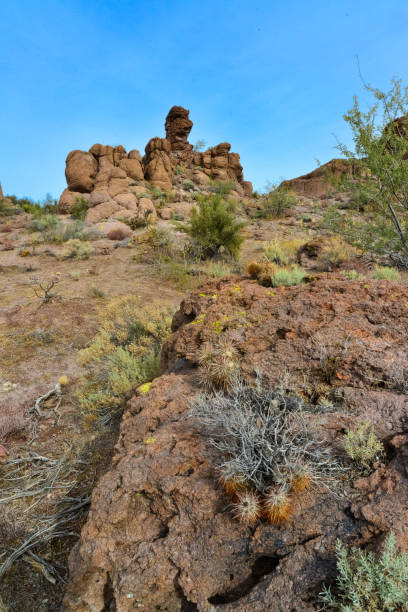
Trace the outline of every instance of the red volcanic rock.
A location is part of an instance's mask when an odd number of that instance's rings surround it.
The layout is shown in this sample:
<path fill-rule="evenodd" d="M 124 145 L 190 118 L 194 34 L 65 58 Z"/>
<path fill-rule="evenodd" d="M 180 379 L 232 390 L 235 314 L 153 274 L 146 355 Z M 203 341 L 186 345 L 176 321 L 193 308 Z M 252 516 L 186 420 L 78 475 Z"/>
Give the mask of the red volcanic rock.
<path fill-rule="evenodd" d="M 316 596 L 325 582 L 335 579 L 335 538 L 351 543 L 375 545 L 391 528 L 397 533 L 400 545 L 406 544 L 408 496 L 407 442 L 405 434 L 408 411 L 408 397 L 396 391 L 397 364 L 408 363 L 406 287 L 384 281 L 348 282 L 328 276 L 304 286 L 275 288 L 273 292 L 251 281 L 238 278 L 209 282 L 183 301 L 173 320 L 173 334 L 163 350 L 162 375 L 153 382 L 148 393 L 135 396 L 124 416 L 112 466 L 94 489 L 89 517 L 70 559 L 70 578 L 62 609 L 68 612 L 155 610 L 246 611 L 284 610 L 315 611 Z M 189 403 L 200 391 L 196 376 L 202 344 L 210 345 L 223 337 L 233 343 L 240 356 L 244 377 L 253 381 L 256 368 L 264 373 L 267 385 L 285 385 L 309 397 L 319 392 L 325 355 L 334 355 L 342 347 L 330 385 L 332 412 L 320 412 L 317 404 L 308 424 L 340 450 L 343 430 L 360 419 L 369 420 L 388 449 L 382 465 L 372 475 L 352 483 L 350 469 L 340 483 L 340 495 L 320 486 L 297 497 L 290 519 L 278 527 L 259 521 L 252 528 L 236 522 L 230 510 L 230 502 L 219 486 L 214 468 L 215 452 L 188 416 Z"/>

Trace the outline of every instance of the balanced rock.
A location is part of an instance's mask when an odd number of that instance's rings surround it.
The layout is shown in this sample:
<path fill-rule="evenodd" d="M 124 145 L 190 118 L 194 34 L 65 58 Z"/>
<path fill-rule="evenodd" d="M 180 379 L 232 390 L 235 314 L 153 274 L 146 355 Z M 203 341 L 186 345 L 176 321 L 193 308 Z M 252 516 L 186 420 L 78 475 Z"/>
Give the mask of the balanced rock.
<path fill-rule="evenodd" d="M 173 106 L 170 110 L 166 118 L 165 126 L 166 134 L 166 138 L 170 143 L 172 151 L 192 150 L 192 145 L 188 143 L 188 137 L 194 123 L 189 118 L 189 111 L 180 106 Z"/>
<path fill-rule="evenodd" d="M 75 150 L 69 153 L 66 162 L 67 189 L 62 194 L 59 201 L 59 212 L 68 215 L 79 194 L 88 194 L 89 209 L 111 201 L 119 202 L 118 196 L 125 196 L 123 201 L 135 203 L 133 196 L 138 200 L 150 187 L 138 184 L 144 181 L 155 187 L 169 191 L 174 185 L 181 186 L 182 181 L 192 181 L 195 185 L 203 187 L 213 178 L 223 181 L 235 181 L 234 191 L 239 195 L 250 195 L 252 191 L 252 184 L 244 180 L 239 154 L 230 152 L 231 144 L 224 142 L 203 152 L 196 152 L 187 140 L 193 125 L 189 117 L 189 111 L 181 106 L 173 106 L 168 113 L 165 123 L 166 138 L 154 137 L 146 145 L 144 158 L 136 149 L 130 150 L 128 154 L 122 145 L 113 146 L 96 143 L 87 151 Z M 182 176 L 175 170 L 180 164 L 183 168 Z M 98 213 L 94 213 L 88 217 L 93 218 Z"/>

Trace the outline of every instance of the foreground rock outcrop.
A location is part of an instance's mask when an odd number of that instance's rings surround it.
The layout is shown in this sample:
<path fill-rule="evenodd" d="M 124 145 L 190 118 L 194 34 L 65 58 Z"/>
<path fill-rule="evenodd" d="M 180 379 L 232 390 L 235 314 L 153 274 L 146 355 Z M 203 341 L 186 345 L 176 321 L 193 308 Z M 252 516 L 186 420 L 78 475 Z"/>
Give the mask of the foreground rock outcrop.
<path fill-rule="evenodd" d="M 59 199 L 59 212 L 68 214 L 79 197 L 89 202 L 89 208 L 107 203 L 117 205 L 122 209 L 132 210 L 135 216 L 143 217 L 146 211 L 141 211 L 138 205 L 147 188 L 142 185 L 144 181 L 155 187 L 165 190 L 171 189 L 175 183 L 188 180 L 197 185 L 204 185 L 212 178 L 225 181 L 230 180 L 235 183 L 235 190 L 238 195 L 250 195 L 252 191 L 252 184 L 244 180 L 243 171 L 238 153 L 230 153 L 231 144 L 222 143 L 204 152 L 195 151 L 187 139 L 193 125 L 189 117 L 189 111 L 179 106 L 175 106 L 170 109 L 165 122 L 166 138 L 154 137 L 147 143 L 144 157 L 135 149 L 128 152 L 120 145 L 113 147 L 108 145 L 96 144 L 87 151 L 74 150 L 66 158 L 66 173 L 67 187 Z M 120 196 L 124 195 L 136 196 L 133 208 L 123 206 Z M 117 209 L 113 212 L 117 216 L 123 211 Z M 139 186 L 142 190 L 134 189 Z"/>
<path fill-rule="evenodd" d="M 408 546 L 408 396 L 403 392 L 408 351 L 405 334 L 408 327 L 407 295 L 404 286 L 383 282 L 345 282 L 329 276 L 304 286 L 269 290 L 252 281 L 237 279 L 211 282 L 184 300 L 173 320 L 174 333 L 163 350 L 163 374 L 153 382 L 148 394 L 135 396 L 123 418 L 120 435 L 112 465 L 94 490 L 90 512 L 80 540 L 71 553 L 69 582 L 62 609 L 71 612 L 129 611 L 138 609 L 172 611 L 185 610 L 214 611 L 316 610 L 315 599 L 324 582 L 331 582 L 335 574 L 334 540 L 375 547 L 392 528 L 401 547 Z M 231 515 L 230 502 L 218 485 L 214 465 L 215 451 L 208 446 L 205 435 L 187 415 L 192 398 L 201 392 L 196 378 L 200 348 L 212 345 L 227 337 L 239 351 L 244 377 L 253 381 L 255 370 L 261 370 L 270 386 L 282 384 L 316 403 L 316 413 L 311 416 L 311 425 L 339 451 L 342 432 L 360 419 L 368 419 L 385 445 L 386 455 L 372 474 L 353 480 L 351 469 L 331 490 L 321 486 L 298 497 L 292 517 L 280 527 L 258 521 L 252 528 L 239 524 Z M 336 367 L 328 373 L 326 359 Z M 333 408 L 319 411 L 320 404 Z"/>

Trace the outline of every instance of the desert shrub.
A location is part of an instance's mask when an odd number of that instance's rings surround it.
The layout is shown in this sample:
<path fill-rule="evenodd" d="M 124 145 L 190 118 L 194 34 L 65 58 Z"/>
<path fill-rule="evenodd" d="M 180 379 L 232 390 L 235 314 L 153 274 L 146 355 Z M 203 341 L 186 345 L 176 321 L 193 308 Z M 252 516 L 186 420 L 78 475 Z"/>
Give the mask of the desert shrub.
<path fill-rule="evenodd" d="M 101 327 L 89 346 L 79 352 L 78 360 L 88 371 L 78 393 L 79 404 L 86 423 L 90 424 L 96 421 L 105 424 L 121 413 L 127 401 L 133 394 L 138 386 L 151 380 L 158 374 L 161 348 L 170 331 L 170 315 L 168 311 L 161 310 L 154 304 L 143 304 L 141 300 L 135 296 L 130 295 L 114 299 L 100 313 Z"/>
<path fill-rule="evenodd" d="M 173 242 L 170 234 L 168 230 L 151 226 L 147 233 L 145 242 L 155 249 L 162 249 L 169 248 L 173 246 Z"/>
<path fill-rule="evenodd" d="M 325 609 L 346 612 L 396 612 L 406 610 L 408 603 L 408 553 L 397 554 L 395 538 L 392 532 L 386 540 L 381 554 L 377 560 L 373 552 L 367 553 L 360 549 L 353 547 L 349 553 L 339 539 L 336 544 L 337 566 L 338 576 L 334 594 L 326 587 L 320 595 L 320 600 Z"/>
<path fill-rule="evenodd" d="M 208 184 L 210 191 L 216 194 L 223 196 L 223 197 L 231 193 L 235 189 L 236 185 L 233 180 L 224 181 L 218 180 L 210 180 Z"/>
<path fill-rule="evenodd" d="M 174 170 L 174 171 L 176 175 L 181 175 L 185 173 L 186 169 L 186 167 L 182 164 L 177 164 Z"/>
<path fill-rule="evenodd" d="M 263 199 L 263 205 L 261 209 L 256 212 L 255 216 L 259 218 L 279 218 L 285 215 L 289 209 L 296 205 L 297 201 L 296 196 L 283 187 L 276 187 Z"/>
<path fill-rule="evenodd" d="M 117 228 L 113 228 L 108 232 L 107 237 L 108 239 L 117 241 L 121 241 L 128 237 L 126 232 L 121 228 L 119 227 L 115 227 Z"/>
<path fill-rule="evenodd" d="M 380 266 L 376 266 L 375 271 L 374 269 L 373 277 L 378 280 L 387 280 L 397 282 L 400 280 L 400 275 L 397 269 L 390 267 Z"/>
<path fill-rule="evenodd" d="M 282 241 L 276 240 L 263 243 L 263 253 L 266 260 L 281 265 L 287 265 L 296 262 L 298 249 L 305 244 L 305 240 L 300 238 L 292 238 L 294 239 L 280 240 Z"/>
<path fill-rule="evenodd" d="M 220 195 L 202 195 L 197 199 L 199 208 L 193 208 L 189 223 L 179 226 L 190 235 L 193 246 L 197 248 L 197 252 L 203 257 L 212 257 L 220 252 L 220 248 L 225 250 L 229 254 L 234 257 L 238 257 L 241 245 L 244 239 L 241 233 L 244 224 L 235 220 L 233 214 L 228 211 L 226 203 Z"/>
<path fill-rule="evenodd" d="M 243 490 L 255 490 L 262 498 L 266 514 L 271 522 L 280 523 L 290 514 L 291 497 L 304 490 L 317 478 L 329 478 L 337 472 L 338 466 L 328 446 L 307 428 L 307 418 L 308 408 L 300 397 L 286 394 L 283 389 L 266 389 L 259 382 L 254 386 L 249 386 L 236 377 L 227 392 L 221 391 L 201 395 L 192 405 L 190 414 L 200 426 L 211 444 L 216 450 L 216 466 L 224 486 L 228 492 L 236 493 Z M 238 513 L 244 509 L 241 505 L 236 509 Z M 253 520 L 260 517 L 254 515 Z"/>
<path fill-rule="evenodd" d="M 195 189 L 195 185 L 194 185 L 193 181 L 189 180 L 185 180 L 183 184 L 183 189 L 186 191 L 192 191 Z"/>
<path fill-rule="evenodd" d="M 364 280 L 365 277 L 356 270 L 354 269 L 350 269 L 352 270 L 341 270 L 341 274 L 345 279 L 350 280 Z"/>
<path fill-rule="evenodd" d="M 61 223 L 55 215 L 51 214 L 43 214 L 45 215 L 36 216 L 33 218 L 28 228 L 30 231 L 45 232 L 49 232 L 53 230 Z"/>
<path fill-rule="evenodd" d="M 104 291 L 94 285 L 92 285 L 90 289 L 91 294 L 93 297 L 102 299 L 106 297 L 106 295 Z"/>
<path fill-rule="evenodd" d="M 62 257 L 69 259 L 88 259 L 94 252 L 93 248 L 86 242 L 82 241 L 78 239 L 71 239 L 66 242 L 65 247 L 62 252 Z"/>
<path fill-rule="evenodd" d="M 343 263 L 348 261 L 356 255 L 355 249 L 340 238 L 336 236 L 333 236 L 324 244 L 319 258 L 321 267 L 325 269 L 335 268 Z"/>
<path fill-rule="evenodd" d="M 278 286 L 287 286 L 298 285 L 302 283 L 307 273 L 300 267 L 296 265 L 285 268 L 276 268 L 276 270 L 272 272 L 271 277 L 271 286 L 275 287 Z"/>
<path fill-rule="evenodd" d="M 17 214 L 18 214 L 22 211 L 16 207 L 12 204 L 6 200 L 0 200 L 0 217 L 4 217 L 11 216 Z"/>
<path fill-rule="evenodd" d="M 369 470 L 375 461 L 377 460 L 383 451 L 383 444 L 377 437 L 372 426 L 367 422 L 362 422 L 353 430 L 348 430 L 344 436 L 343 443 L 343 447 L 348 457 L 359 466 Z"/>
<path fill-rule="evenodd" d="M 46 214 L 33 218 L 29 227 L 30 231 L 36 231 L 41 232 L 43 241 L 48 242 L 64 243 L 72 239 L 85 240 L 96 236 L 96 232 L 92 232 L 86 229 L 85 224 L 79 220 L 75 220 L 65 223 L 64 223 L 54 215 L 50 214 Z"/>
<path fill-rule="evenodd" d="M 387 93 L 363 83 L 365 90 L 373 96 L 373 105 L 364 112 L 360 109 L 358 100 L 354 96 L 354 106 L 343 116 L 353 132 L 354 151 L 339 142 L 338 148 L 353 164 L 353 183 L 359 182 L 370 192 L 370 196 L 375 203 L 375 214 L 359 223 L 368 248 L 384 252 L 399 258 L 408 268 L 408 118 L 408 87 L 401 87 L 401 80 L 391 79 L 392 87 Z"/>
<path fill-rule="evenodd" d="M 86 199 L 80 196 L 77 196 L 74 204 L 70 210 L 71 218 L 79 220 L 84 220 L 88 211 L 88 203 Z"/>

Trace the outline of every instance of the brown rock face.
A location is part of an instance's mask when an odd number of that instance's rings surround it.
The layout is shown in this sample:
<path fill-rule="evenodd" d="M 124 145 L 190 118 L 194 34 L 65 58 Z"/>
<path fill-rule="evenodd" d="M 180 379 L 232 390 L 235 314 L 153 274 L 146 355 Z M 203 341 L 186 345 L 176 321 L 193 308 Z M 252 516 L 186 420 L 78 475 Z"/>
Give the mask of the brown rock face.
<path fill-rule="evenodd" d="M 0 199 L 2 199 L 4 197 L 1 184 L 0 182 Z"/>
<path fill-rule="evenodd" d="M 153 185 L 165 189 L 171 189 L 173 172 L 172 165 L 170 159 L 170 144 L 168 140 L 156 137 L 150 140 L 147 145 L 145 151 L 145 156 L 143 160 L 143 163 L 145 171 L 145 178 Z"/>
<path fill-rule="evenodd" d="M 308 197 L 322 197 L 333 191 L 334 187 L 330 182 L 330 175 L 338 178 L 346 175 L 352 176 L 353 170 L 351 163 L 344 159 L 334 159 L 321 166 L 309 173 L 296 178 L 284 181 L 280 184 L 301 195 Z"/>
<path fill-rule="evenodd" d="M 143 160 L 138 150 L 132 149 L 128 154 L 122 144 L 115 147 L 96 143 L 87 151 L 73 151 L 68 155 L 66 163 L 66 175 L 68 187 L 61 196 L 59 203 L 59 211 L 67 215 L 75 199 L 70 193 L 107 193 L 111 199 L 118 195 L 127 193 L 132 194 L 140 181 L 146 181 L 164 190 L 169 190 L 176 184 L 180 185 L 175 178 L 174 170 L 177 165 L 183 166 L 183 176 L 181 180 L 191 180 L 198 186 L 206 185 L 210 177 L 224 181 L 231 180 L 236 183 L 235 191 L 240 195 L 252 195 L 252 184 L 244 180 L 239 154 L 230 153 L 230 143 L 222 143 L 202 153 L 193 151 L 193 146 L 187 142 L 193 124 L 189 117 L 189 111 L 180 106 L 175 106 L 170 109 L 165 121 L 166 138 L 155 137 L 148 142 Z M 90 198 L 91 206 L 95 199 Z"/>
<path fill-rule="evenodd" d="M 69 191 L 87 193 L 92 191 L 94 185 L 94 181 L 97 171 L 97 163 L 95 158 L 91 153 L 79 150 L 75 150 L 68 154 L 66 161 L 66 178 Z"/>
<path fill-rule="evenodd" d="M 273 293 L 254 282 L 237 278 L 208 283 L 183 301 L 173 320 L 174 333 L 163 350 L 163 375 L 154 381 L 147 396 L 135 396 L 123 418 L 120 436 L 110 471 L 104 475 L 94 491 L 89 517 L 70 559 L 70 578 L 62 609 L 71 612 L 131 611 L 139 609 L 177 612 L 181 610 L 259 612 L 267 610 L 312 611 L 323 582 L 332 581 L 335 574 L 335 538 L 354 544 L 374 543 L 392 527 L 401 545 L 407 542 L 408 475 L 406 435 L 400 435 L 407 422 L 408 398 L 393 388 L 393 365 L 408 363 L 406 332 L 408 321 L 405 287 L 387 282 L 345 282 L 328 277 L 302 287 L 276 288 Z M 262 370 L 269 385 L 280 385 L 285 371 L 292 387 L 319 383 L 323 356 L 348 337 L 349 344 L 333 376 L 337 400 L 331 412 L 318 412 L 310 416 L 310 425 L 338 447 L 342 429 L 361 419 L 371 420 L 378 436 L 391 445 L 389 457 L 367 481 L 342 482 L 340 496 L 321 487 L 297 497 L 291 518 L 279 527 L 259 521 L 251 528 L 235 521 L 230 510 L 231 501 L 221 492 L 214 469 L 215 450 L 208 445 L 205 435 L 187 415 L 191 399 L 200 392 L 195 374 L 202 344 L 211 344 L 221 335 L 231 341 L 239 352 L 245 377 L 253 381 L 255 368 Z M 214 325 L 222 322 L 222 332 L 214 334 Z M 374 385 L 381 372 L 381 386 Z"/>
<path fill-rule="evenodd" d="M 165 126 L 166 134 L 166 138 L 170 143 L 172 151 L 192 150 L 192 145 L 188 143 L 188 137 L 194 123 L 189 118 L 189 111 L 180 106 L 173 106 L 170 110 L 166 118 Z"/>

